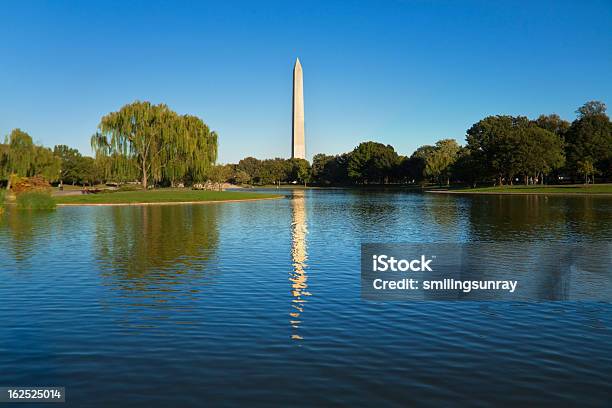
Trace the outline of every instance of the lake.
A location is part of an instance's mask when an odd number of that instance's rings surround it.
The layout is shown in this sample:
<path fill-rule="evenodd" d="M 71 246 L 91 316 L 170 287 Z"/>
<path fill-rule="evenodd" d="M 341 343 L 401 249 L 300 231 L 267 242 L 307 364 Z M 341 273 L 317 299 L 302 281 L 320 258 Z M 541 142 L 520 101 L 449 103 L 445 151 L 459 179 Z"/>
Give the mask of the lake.
<path fill-rule="evenodd" d="M 612 242 L 612 197 L 462 196 L 336 189 L 332 190 L 279 190 L 289 198 L 254 202 L 142 207 L 64 207 L 52 212 L 19 212 L 8 208 L 0 222 L 0 386 L 65 386 L 68 406 L 135 406 L 272 405 L 307 406 L 338 404 L 361 406 L 376 399 L 381 406 L 439 405 L 604 406 L 612 392 L 612 303 L 599 302 L 479 302 L 471 301 L 377 302 L 360 299 L 360 243 L 422 242 L 445 243 L 486 242 Z"/>

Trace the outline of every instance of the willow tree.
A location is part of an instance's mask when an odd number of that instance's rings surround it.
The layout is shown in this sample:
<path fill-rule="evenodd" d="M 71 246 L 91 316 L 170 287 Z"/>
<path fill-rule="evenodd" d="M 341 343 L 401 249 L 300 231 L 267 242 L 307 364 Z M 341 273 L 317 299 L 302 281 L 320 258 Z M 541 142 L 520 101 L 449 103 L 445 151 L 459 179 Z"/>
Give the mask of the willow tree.
<path fill-rule="evenodd" d="M 8 178 L 7 189 L 9 191 L 11 184 L 11 175 L 15 174 L 23 177 L 28 176 L 34 159 L 35 148 L 31 136 L 27 133 L 18 128 L 12 130 L 7 139 L 8 151 L 6 155 L 6 167 L 5 172 Z"/>
<path fill-rule="evenodd" d="M 188 175 L 195 181 L 201 181 L 205 178 L 208 171 L 215 163 L 217 159 L 218 136 L 215 131 L 210 131 L 209 127 L 199 118 L 191 115 L 184 115 L 179 119 L 180 128 L 183 135 L 180 139 L 185 143 L 182 147 L 182 152 L 184 156 L 185 162 L 182 173 L 177 173 L 178 178 L 183 178 Z"/>
<path fill-rule="evenodd" d="M 9 147 L 8 160 L 8 168 L 9 172 L 22 176 L 27 176 L 34 159 L 35 148 L 31 136 L 20 129 L 13 129 L 8 137 L 7 143 Z"/>
<path fill-rule="evenodd" d="M 150 179 L 157 183 L 165 178 L 172 181 L 184 177 L 188 171 L 200 172 L 200 168 L 207 168 L 216 160 L 217 148 L 216 135 L 198 118 L 190 116 L 186 117 L 178 115 L 164 104 L 154 105 L 148 102 L 136 102 L 123 106 L 119 111 L 110 113 L 103 117 L 99 125 L 99 132 L 92 137 L 91 143 L 97 157 L 111 157 L 113 162 L 122 160 L 129 164 L 136 161 L 141 178 L 143 189 L 147 188 Z"/>
<path fill-rule="evenodd" d="M 59 177 L 61 166 L 61 159 L 55 156 L 50 149 L 42 146 L 38 146 L 33 143 L 31 136 L 27 133 L 19 129 L 13 129 L 0 150 L 0 176 L 8 178 L 7 191 L 11 186 L 11 175 L 16 175 L 22 177 L 37 176 L 41 176 L 50 181 L 56 181 Z"/>
<path fill-rule="evenodd" d="M 43 177 L 50 182 L 59 181 L 61 170 L 61 165 L 62 163 L 61 158 L 54 155 L 52 149 L 41 146 L 34 146 L 34 153 L 29 176 L 30 175 L 35 175 Z"/>

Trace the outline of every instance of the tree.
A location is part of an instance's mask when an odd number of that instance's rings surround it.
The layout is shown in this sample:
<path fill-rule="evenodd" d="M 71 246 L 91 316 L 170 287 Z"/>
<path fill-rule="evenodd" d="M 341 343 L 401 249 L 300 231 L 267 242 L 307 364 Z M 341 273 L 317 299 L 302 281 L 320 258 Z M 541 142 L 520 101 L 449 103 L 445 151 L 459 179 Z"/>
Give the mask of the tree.
<path fill-rule="evenodd" d="M 313 160 L 311 170 L 312 179 L 317 182 L 321 183 L 322 182 L 326 164 L 336 158 L 332 155 L 328 155 L 320 153 L 313 156 Z"/>
<path fill-rule="evenodd" d="M 439 180 L 440 181 L 444 180 L 447 186 L 450 184 L 450 170 L 452 165 L 457 159 L 460 148 L 459 144 L 453 139 L 444 139 L 437 142 L 430 154 L 429 153 L 425 159 L 425 175 Z"/>
<path fill-rule="evenodd" d="M 259 178 L 262 184 L 280 184 L 281 181 L 287 181 L 289 177 L 289 172 L 292 171 L 288 161 L 280 158 L 276 158 L 274 159 L 267 159 L 262 162 L 262 166 Z"/>
<path fill-rule="evenodd" d="M 464 182 L 474 187 L 476 187 L 478 181 L 482 180 L 484 175 L 486 174 L 483 168 L 483 160 L 479 159 L 478 152 L 474 152 L 467 148 L 462 147 L 457 154 L 457 159 L 451 166 L 450 172 L 452 177 L 457 181 Z"/>
<path fill-rule="evenodd" d="M 386 145 L 379 143 L 368 141 L 370 142 L 363 142 L 352 151 L 349 157 L 348 166 L 348 174 L 350 178 L 359 183 L 388 183 L 389 178 L 393 173 L 396 167 L 399 163 L 399 157 L 391 145 Z"/>
<path fill-rule="evenodd" d="M 569 122 L 560 118 L 558 114 L 551 114 L 547 115 L 540 115 L 534 122 L 537 126 L 541 128 L 549 131 L 561 137 L 566 133 L 570 126 Z"/>
<path fill-rule="evenodd" d="M 289 160 L 290 167 L 289 178 L 293 180 L 290 181 L 297 181 L 304 184 L 305 187 L 310 178 L 311 170 L 310 165 L 307 160 L 298 158 L 294 158 Z"/>
<path fill-rule="evenodd" d="M 53 152 L 55 156 L 60 158 L 61 162 L 61 171 L 60 180 L 64 183 L 74 184 L 79 183 L 82 179 L 82 174 L 81 163 L 82 156 L 77 150 L 64 145 L 55 145 Z"/>
<path fill-rule="evenodd" d="M 244 171 L 249 175 L 252 182 L 256 180 L 260 180 L 261 176 L 262 166 L 262 162 L 256 158 L 250 157 L 246 157 L 237 163 L 237 168 Z"/>
<path fill-rule="evenodd" d="M 525 184 L 529 183 L 529 177 L 540 178 L 540 183 L 544 184 L 544 177 L 552 171 L 563 166 L 565 162 L 564 143 L 561 137 L 552 132 L 534 125 L 521 129 L 518 134 L 519 142 L 515 154 L 520 161 L 520 169 L 524 177 Z"/>
<path fill-rule="evenodd" d="M 94 158 L 85 156 L 81 156 L 79 160 L 78 166 L 79 170 L 79 182 L 85 184 L 93 185 L 97 183 L 102 181 L 103 175 L 97 166 Z"/>
<path fill-rule="evenodd" d="M 578 174 L 584 175 L 585 179 L 585 184 L 588 184 L 590 175 L 594 175 L 596 172 L 596 170 L 593 164 L 593 162 L 587 159 L 587 160 L 577 162 L 577 170 Z M 593 178 L 593 183 L 594 181 L 594 176 Z"/>
<path fill-rule="evenodd" d="M 566 150 L 569 167 L 576 172 L 578 172 L 578 162 L 591 162 L 598 172 L 605 172 L 609 166 L 609 163 L 612 158 L 612 124 L 605 112 L 605 104 L 598 102 L 592 101 L 577 110 L 578 114 L 578 118 L 572 123 L 566 134 Z"/>
<path fill-rule="evenodd" d="M 187 115 L 179 116 L 164 104 L 154 105 L 148 102 L 136 102 L 124 106 L 118 111 L 107 114 L 100 120 L 99 131 L 92 138 L 91 142 L 97 156 L 109 156 L 125 164 L 133 159 L 138 166 L 143 188 L 147 189 L 150 177 L 155 183 L 165 178 L 173 182 L 189 173 L 195 180 L 204 177 L 207 170 L 216 162 L 218 138 L 215 132 L 210 132 L 209 128 L 197 117 Z"/>
<path fill-rule="evenodd" d="M 605 115 L 605 113 L 607 108 L 604 102 L 598 101 L 588 101 L 581 107 L 576 110 L 576 112 L 578 115 L 578 120 L 588 116 Z"/>
<path fill-rule="evenodd" d="M 409 182 L 419 183 L 424 181 L 426 177 L 425 171 L 427 159 L 432 155 L 435 148 L 429 145 L 420 146 L 409 158 L 404 158 L 399 165 L 399 172 L 402 177 L 408 179 Z"/>
<path fill-rule="evenodd" d="M 217 185 L 218 190 L 221 191 L 222 189 L 222 184 L 226 182 L 231 177 L 232 173 L 232 169 L 231 165 L 213 165 L 208 169 L 206 178 L 213 183 Z"/>
<path fill-rule="evenodd" d="M 34 156 L 29 174 L 31 176 L 41 176 L 51 183 L 59 180 L 61 169 L 61 159 L 53 154 L 51 149 L 41 146 L 34 146 Z"/>
<path fill-rule="evenodd" d="M 42 176 L 48 181 L 54 181 L 58 179 L 61 165 L 61 160 L 53 155 L 53 153 L 50 149 L 40 146 L 34 144 L 30 135 L 19 129 L 14 129 L 9 135 L 6 141 L 1 160 L 3 168 L 1 172 L 8 178 L 7 190 L 11 188 L 10 175 L 14 174 L 21 177 Z"/>
<path fill-rule="evenodd" d="M 8 151 L 6 159 L 6 168 L 5 172 L 8 177 L 7 190 L 10 190 L 10 175 L 15 174 L 22 177 L 28 176 L 34 159 L 34 145 L 29 134 L 17 128 L 12 130 L 7 139 Z"/>
<path fill-rule="evenodd" d="M 234 174 L 234 183 L 239 185 L 244 184 L 248 184 L 251 180 L 251 176 L 245 171 L 237 168 Z"/>
<path fill-rule="evenodd" d="M 6 180 L 8 179 L 10 174 L 7 172 L 9 171 L 8 166 L 9 149 L 9 145 L 5 143 L 6 144 L 0 144 L 0 180 Z"/>
<path fill-rule="evenodd" d="M 332 155 L 318 154 L 313 157 L 313 162 L 311 170 L 311 179 L 316 182 L 324 185 L 337 184 L 348 184 L 351 180 L 348 175 L 348 164 L 350 156 L 350 153 L 346 153 L 339 155 Z"/>
<path fill-rule="evenodd" d="M 522 131 L 531 125 L 527 117 L 497 116 L 489 116 L 473 125 L 467 132 L 467 147 L 478 159 L 483 161 L 483 167 L 497 178 L 499 185 L 503 184 L 504 180 L 508 180 L 511 184 L 515 175 L 520 174 L 523 169 L 523 159 L 518 152 L 520 146 L 524 139 L 520 136 Z"/>
<path fill-rule="evenodd" d="M 184 115 L 180 117 L 175 125 L 177 127 L 175 137 L 177 142 L 176 157 L 183 157 L 186 162 L 185 172 L 181 175 L 180 173 L 174 176 L 178 178 L 183 178 L 188 172 L 192 179 L 198 181 L 202 179 L 210 166 L 214 165 L 217 159 L 218 141 L 218 136 L 216 132 L 210 130 L 208 126 L 199 118 L 191 115 Z M 168 160 L 172 159 L 172 155 L 168 155 Z"/>

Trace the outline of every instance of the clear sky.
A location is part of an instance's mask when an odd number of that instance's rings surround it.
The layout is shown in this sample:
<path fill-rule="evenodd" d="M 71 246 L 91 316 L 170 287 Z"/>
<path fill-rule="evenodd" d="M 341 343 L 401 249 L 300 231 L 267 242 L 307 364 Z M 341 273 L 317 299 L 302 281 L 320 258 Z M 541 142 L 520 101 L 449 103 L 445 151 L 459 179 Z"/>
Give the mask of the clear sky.
<path fill-rule="evenodd" d="M 307 155 L 348 152 L 361 141 L 374 140 L 393 145 L 400 154 L 411 154 L 416 147 L 444 138 L 455 138 L 463 143 L 467 127 L 489 114 L 522 114 L 530 117 L 553 112 L 571 120 L 577 107 L 594 98 L 612 105 L 612 1 L 337 1 L 268 1 L 148 2 L 58 1 L 2 1 L 0 11 L 0 136 L 19 126 L 43 145 L 68 144 L 90 155 L 89 139 L 103 115 L 137 99 L 165 103 L 178 112 L 198 115 L 220 135 L 220 162 L 235 162 L 248 155 L 260 158 L 290 156 L 292 67 L 297 56 L 303 62 Z"/>

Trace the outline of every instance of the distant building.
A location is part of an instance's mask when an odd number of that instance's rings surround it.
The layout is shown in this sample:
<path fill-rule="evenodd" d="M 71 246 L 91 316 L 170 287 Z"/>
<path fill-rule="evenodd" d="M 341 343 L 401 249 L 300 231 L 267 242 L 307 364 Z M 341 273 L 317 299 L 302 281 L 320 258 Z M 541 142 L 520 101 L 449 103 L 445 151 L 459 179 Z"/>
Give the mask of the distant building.
<path fill-rule="evenodd" d="M 293 74 L 293 107 L 292 111 L 293 115 L 292 126 L 292 158 L 306 159 L 305 144 L 304 117 L 303 79 L 302 67 L 298 57 L 295 63 Z"/>

